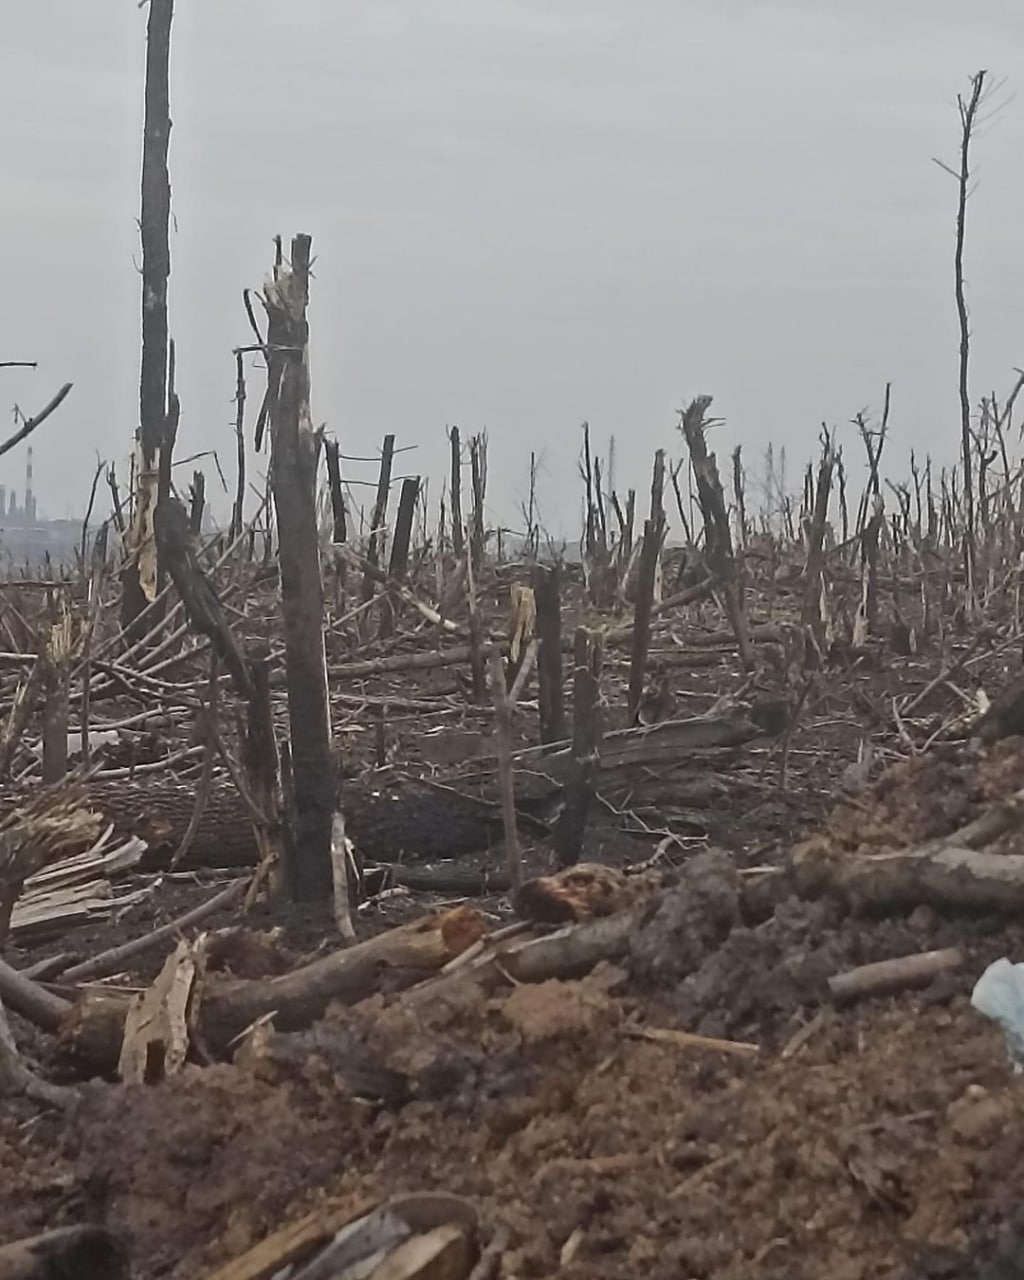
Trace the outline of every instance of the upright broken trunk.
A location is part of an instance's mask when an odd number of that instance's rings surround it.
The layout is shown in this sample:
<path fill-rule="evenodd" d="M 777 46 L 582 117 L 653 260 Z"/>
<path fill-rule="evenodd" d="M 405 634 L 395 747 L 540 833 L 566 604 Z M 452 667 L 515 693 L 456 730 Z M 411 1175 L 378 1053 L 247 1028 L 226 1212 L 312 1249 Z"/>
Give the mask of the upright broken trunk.
<path fill-rule="evenodd" d="M 664 527 L 653 519 L 645 521 L 643 542 L 640 560 L 640 569 L 634 608 L 634 617 L 628 699 L 629 722 L 636 723 L 644 691 L 658 561 Z"/>
<path fill-rule="evenodd" d="M 159 460 L 166 428 L 168 363 L 168 312 L 170 186 L 167 160 L 171 125 L 169 101 L 169 63 L 173 0 L 151 0 L 148 17 L 144 129 L 140 222 L 142 257 L 142 347 L 140 381 L 140 413 L 136 503 L 127 545 L 128 558 L 122 574 L 121 624 L 127 629 L 156 594 L 157 559 L 153 526 L 157 497 Z"/>
<path fill-rule="evenodd" d="M 332 542 L 336 545 L 344 544 L 347 540 L 347 524 L 343 492 L 340 462 L 340 449 L 337 440 L 327 440 L 325 444 L 325 456 L 332 509 Z"/>
<path fill-rule="evenodd" d="M 373 571 L 379 567 L 384 538 L 392 470 L 395 438 L 393 434 L 387 434 L 384 439 L 381 456 L 377 492 L 371 520 L 371 527 L 368 541 L 366 557 L 369 566 L 364 576 L 362 586 L 362 599 L 365 604 L 372 600 L 376 578 Z"/>
<path fill-rule="evenodd" d="M 393 582 L 402 582 L 407 574 L 415 511 L 420 482 L 418 477 L 408 477 L 403 479 L 389 565 L 389 575 Z M 397 591 L 390 589 L 384 604 L 380 622 L 380 637 L 385 638 L 393 634 L 400 601 Z"/>
<path fill-rule="evenodd" d="M 715 456 L 707 449 L 705 416 L 713 398 L 704 394 L 695 398 L 681 415 L 680 428 L 688 447 L 705 529 L 705 551 L 708 567 L 721 583 L 727 615 L 735 635 L 741 664 L 747 671 L 753 666 L 753 653 L 746 621 L 729 525 L 729 518 Z"/>
<path fill-rule="evenodd" d="M 805 587 L 801 621 L 814 627 L 819 643 L 824 640 L 824 620 L 822 614 L 822 602 L 824 555 L 824 546 L 832 484 L 832 478 L 836 460 L 835 450 L 830 437 L 826 434 L 822 441 L 822 450 L 814 493 L 813 509 L 806 524 L 807 554 L 805 574 Z"/>
<path fill-rule="evenodd" d="M 43 653 L 44 671 L 44 702 L 42 732 L 42 776 L 44 784 L 58 782 L 67 774 L 68 764 L 69 692 L 71 659 L 74 645 L 71 615 L 64 600 L 51 603 L 52 614 Z"/>
<path fill-rule="evenodd" d="M 292 242 L 290 267 L 275 266 L 273 279 L 266 284 L 268 385 L 270 392 L 271 476 L 278 530 L 295 827 L 286 846 L 285 883 L 295 900 L 327 900 L 332 892 L 331 833 L 336 788 L 330 745 L 330 724 L 323 629 L 323 602 L 315 498 L 316 451 L 309 402 L 308 329 L 307 314 L 311 240 L 309 235 L 297 235 Z"/>
<path fill-rule="evenodd" d="M 582 853 L 587 823 L 595 789 L 602 732 L 600 705 L 600 678 L 603 661 L 603 641 L 601 633 L 593 632 L 581 627 L 576 632 L 574 644 L 573 717 L 573 757 L 564 793 L 563 806 L 556 823 L 554 839 L 559 866 L 564 868 L 579 861 Z"/>
<path fill-rule="evenodd" d="M 563 741 L 566 736 L 563 678 L 560 574 L 557 563 L 548 568 L 537 564 L 533 570 L 532 579 L 536 608 L 536 625 L 539 642 L 538 671 L 540 738 L 542 744 Z"/>
<path fill-rule="evenodd" d="M 461 441 L 459 427 L 452 426 L 449 437 L 451 456 L 451 529 L 453 554 L 460 560 L 464 553 L 465 545 L 462 504 L 461 449 Z"/>

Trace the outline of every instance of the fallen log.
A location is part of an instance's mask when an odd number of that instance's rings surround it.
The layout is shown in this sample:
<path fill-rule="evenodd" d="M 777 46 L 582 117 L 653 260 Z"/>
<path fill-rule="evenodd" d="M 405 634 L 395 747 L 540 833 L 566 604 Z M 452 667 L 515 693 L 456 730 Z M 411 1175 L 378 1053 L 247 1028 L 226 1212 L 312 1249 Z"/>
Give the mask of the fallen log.
<path fill-rule="evenodd" d="M 437 780 L 375 774 L 344 781 L 345 830 L 362 856 L 369 861 L 396 862 L 402 857 L 436 861 L 486 849 L 500 839 L 502 830 L 496 759 L 479 759 Z M 764 735 L 764 729 L 744 714 L 671 721 L 605 734 L 598 769 L 598 790 L 609 799 L 636 793 L 655 770 L 661 778 L 669 768 L 686 772 L 672 783 L 679 794 L 695 785 L 702 794 L 716 791 L 717 781 L 706 765 Z M 166 867 L 194 815 L 194 787 L 168 779 L 157 789 L 139 779 L 105 783 L 101 778 L 90 785 L 90 803 L 123 833 L 141 836 L 149 846 L 141 864 L 144 870 Z M 250 814 L 234 788 L 221 781 L 213 786 L 183 867 L 242 867 L 254 865 L 257 858 Z M 513 757 L 517 818 L 522 829 L 544 837 L 549 832 L 545 818 L 555 807 L 574 764 L 570 743 L 521 751 Z"/>
<path fill-rule="evenodd" d="M 566 927 L 543 937 L 528 939 L 515 938 L 482 953 L 478 958 L 442 976 L 413 988 L 402 996 L 403 1003 L 412 1008 L 448 1001 L 458 1002 L 468 984 L 489 993 L 513 983 L 537 983 L 554 979 L 570 979 L 584 976 L 602 961 L 615 961 L 626 955 L 638 922 L 637 912 L 629 911 L 620 914 Z"/>
<path fill-rule="evenodd" d="M 31 979 L 13 968 L 0 957 L 0 1001 L 10 1010 L 48 1032 L 56 1032 L 72 1008 L 70 1002 L 46 990 Z"/>
<path fill-rule="evenodd" d="M 0 1280 L 124 1280 L 128 1280 L 129 1272 L 128 1256 L 122 1244 L 102 1226 L 82 1225 L 58 1229 L 0 1247 Z"/>
<path fill-rule="evenodd" d="M 322 1016 L 331 1001 L 351 1005 L 378 991 L 385 982 L 398 988 L 409 985 L 440 969 L 476 942 L 487 931 L 483 917 L 470 907 L 459 908 L 405 925 L 341 951 L 333 953 L 286 974 L 260 980 L 209 979 L 195 1017 L 204 1046 L 214 1055 L 222 1055 L 258 1019 L 272 1017 L 277 1031 L 304 1030 Z M 79 1068 L 100 1073 L 111 1073 L 118 1064 L 130 998 L 126 993 L 97 989 L 84 991 L 61 1021 L 58 1037 L 61 1048 Z"/>
<path fill-rule="evenodd" d="M 927 984 L 940 974 L 957 969 L 963 964 L 963 954 L 959 949 L 951 948 L 910 955 L 865 965 L 832 977 L 828 981 L 829 991 L 836 1003 L 847 1003 L 862 997 L 887 995 Z"/>
<path fill-rule="evenodd" d="M 981 912 L 1016 913 L 1024 909 L 1024 854 L 1002 854 L 988 849 L 973 849 L 957 843 L 940 843 L 870 855 L 854 855 L 835 849 L 819 837 L 794 850 L 792 861 L 796 891 L 809 898 L 828 892 L 857 907 L 891 909 L 912 907 L 919 904 Z"/>

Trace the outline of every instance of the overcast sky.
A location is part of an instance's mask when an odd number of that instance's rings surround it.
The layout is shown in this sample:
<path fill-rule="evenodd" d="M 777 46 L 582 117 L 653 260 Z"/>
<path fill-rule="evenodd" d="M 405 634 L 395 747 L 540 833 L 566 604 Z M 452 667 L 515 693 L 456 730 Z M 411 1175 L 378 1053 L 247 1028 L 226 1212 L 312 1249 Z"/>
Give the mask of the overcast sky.
<path fill-rule="evenodd" d="M 1024 109 L 1011 50 L 1024 47 L 1021 0 L 860 0 L 547 0 L 178 0 L 172 47 L 172 314 L 183 408 L 179 453 L 217 446 L 232 482 L 233 346 L 248 339 L 239 293 L 265 278 L 275 232 L 313 234 L 313 412 L 353 455 L 374 452 L 384 431 L 419 449 L 402 457 L 402 471 L 423 471 L 439 496 L 446 423 L 490 431 L 492 500 L 506 522 L 524 493 L 529 449 L 545 454 L 541 501 L 552 531 L 577 532 L 579 423 L 588 418 L 598 443 L 618 437 L 618 485 L 645 484 L 654 448 L 678 449 L 675 409 L 705 391 L 727 423 L 715 439 L 721 455 L 741 442 L 752 471 L 770 440 L 789 449 L 793 482 L 823 420 L 843 424 L 861 407 L 880 408 L 885 381 L 893 381 L 894 467 L 912 446 L 949 461 L 957 444 L 956 323 L 951 284 L 956 183 L 931 162 L 957 154 L 956 95 L 980 66 L 1007 80 L 1005 107 L 978 139 L 967 261 L 976 357 L 973 394 L 1007 390 L 1024 355 Z M 95 457 L 125 459 L 137 421 L 139 298 L 136 228 L 146 13 L 131 0 L 48 0 L 10 6 L 0 47 L 0 153 L 6 300 L 0 311 L 0 359 L 38 359 L 37 373 L 0 371 L 0 405 L 37 409 L 65 379 L 76 383 L 70 400 L 34 439 L 37 492 L 47 514 L 82 511 Z M 23 449 L 0 460 L 0 483 L 21 479 Z M 842 429 L 850 463 L 861 464 L 851 428 Z"/>

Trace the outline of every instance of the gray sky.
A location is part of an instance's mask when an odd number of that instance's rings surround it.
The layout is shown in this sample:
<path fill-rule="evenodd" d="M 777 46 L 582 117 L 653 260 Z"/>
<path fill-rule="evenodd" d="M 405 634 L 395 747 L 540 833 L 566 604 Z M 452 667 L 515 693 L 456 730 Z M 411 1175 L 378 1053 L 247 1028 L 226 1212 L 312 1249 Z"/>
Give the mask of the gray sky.
<path fill-rule="evenodd" d="M 353 454 L 373 452 L 385 430 L 420 448 L 401 467 L 424 472 L 439 497 L 446 422 L 490 430 L 492 499 L 506 521 L 524 493 L 529 449 L 545 452 L 541 502 L 553 532 L 576 533 L 579 423 L 588 418 L 598 442 L 618 436 L 618 485 L 646 484 L 653 449 L 677 450 L 675 409 L 706 390 L 728 423 L 715 439 L 721 457 L 739 441 L 753 470 L 768 441 L 789 448 L 793 483 L 824 419 L 844 424 L 860 407 L 880 408 L 884 381 L 893 380 L 894 469 L 912 445 L 948 462 L 957 447 L 956 330 L 951 271 L 955 185 L 930 159 L 956 157 L 956 95 L 979 66 L 1009 78 L 1007 106 L 976 143 L 977 192 L 969 209 L 968 272 L 976 357 L 973 392 L 1005 391 L 1024 356 L 1023 105 L 1008 50 L 1024 47 L 1021 0 L 860 0 L 632 0 L 294 0 L 179 0 L 172 49 L 173 319 L 183 411 L 179 453 L 218 446 L 231 482 L 232 346 L 248 339 L 239 291 L 264 280 L 274 232 L 310 231 L 318 257 L 312 302 L 314 412 Z M 49 0 L 11 7 L 0 48 L 0 152 L 7 303 L 0 311 L 0 359 L 38 358 L 38 373 L 0 372 L 0 404 L 38 408 L 66 378 L 76 383 L 72 398 L 35 439 L 37 490 L 48 514 L 82 510 L 95 456 L 126 458 L 137 419 L 138 333 L 137 218 L 145 17 L 132 0 Z M 21 479 L 22 450 L 0 461 L 0 482 Z M 852 429 L 842 430 L 850 463 L 861 464 Z"/>

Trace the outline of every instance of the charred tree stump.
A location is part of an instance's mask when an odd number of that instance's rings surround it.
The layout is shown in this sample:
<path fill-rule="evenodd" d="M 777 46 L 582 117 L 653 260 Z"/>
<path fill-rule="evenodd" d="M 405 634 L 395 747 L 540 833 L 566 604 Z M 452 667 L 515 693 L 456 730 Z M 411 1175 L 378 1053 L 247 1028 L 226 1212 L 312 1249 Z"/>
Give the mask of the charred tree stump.
<path fill-rule="evenodd" d="M 514 894 L 522 888 L 522 857 L 515 808 L 513 758 L 513 708 L 506 684 L 504 668 L 500 654 L 494 651 L 490 659 L 490 675 L 494 702 L 499 781 L 507 864 L 509 869 L 509 882 Z"/>
<path fill-rule="evenodd" d="M 565 868 L 579 861 L 582 853 L 588 818 L 594 794 L 602 731 L 600 708 L 600 677 L 603 659 L 603 645 L 600 633 L 578 628 L 574 643 L 573 719 L 573 756 L 564 793 L 563 806 L 555 826 L 554 841 L 559 866 Z"/>
<path fill-rule="evenodd" d="M 242 533 L 246 476 L 246 454 L 244 428 L 244 418 L 246 398 L 246 389 L 243 351 L 236 351 L 236 391 L 235 396 L 236 414 L 235 425 L 236 447 L 236 489 L 232 512 L 228 538 L 229 544 L 233 544 Z"/>
<path fill-rule="evenodd" d="M 331 834 L 336 789 L 330 746 L 330 725 L 323 626 L 323 601 L 315 501 L 315 446 L 309 403 L 308 330 L 307 311 L 311 237 L 299 234 L 292 240 L 290 269 L 278 266 L 266 287 L 268 385 L 272 390 L 270 413 L 272 487 L 277 518 L 295 819 L 285 876 L 290 894 L 297 900 L 328 900 L 332 891 Z"/>
<path fill-rule="evenodd" d="M 470 539 L 470 548 L 473 571 L 479 577 L 483 562 L 486 533 L 485 511 L 487 472 L 487 440 L 486 433 L 478 433 L 469 441 L 473 503 Z"/>
<path fill-rule="evenodd" d="M 70 665 L 73 648 L 72 621 L 65 603 L 53 604 L 53 612 L 43 652 L 44 674 L 44 701 L 42 723 L 42 777 L 44 785 L 56 782 L 66 776 L 68 767 L 68 744 Z"/>
<path fill-rule="evenodd" d="M 538 664 L 540 738 L 542 745 L 562 741 L 567 737 L 564 702 L 561 612 L 561 589 L 559 568 L 556 564 L 549 569 L 537 564 L 533 569 L 532 582 L 536 606 L 536 626 L 539 643 Z"/>
<path fill-rule="evenodd" d="M 465 536 L 462 506 L 461 447 L 460 432 L 458 426 L 452 426 L 449 437 L 451 453 L 451 522 L 452 546 L 455 556 L 461 559 L 465 550 Z"/>
<path fill-rule="evenodd" d="M 264 652 L 252 659 L 250 666 L 252 683 L 247 705 L 246 728 L 242 743 L 242 763 L 252 803 L 252 818 L 259 862 L 257 876 L 251 889 L 254 895 L 263 879 L 269 877 L 273 888 L 280 888 L 282 865 L 286 860 L 282 853 L 283 840 L 291 834 L 282 831 L 280 768 L 270 695 L 268 655 Z"/>
<path fill-rule="evenodd" d="M 193 480 L 190 489 L 190 505 L 189 520 L 190 530 L 193 536 L 197 537 L 201 534 L 205 504 L 205 477 L 203 472 L 198 470 L 193 473 Z"/>
<path fill-rule="evenodd" d="M 395 436 L 391 434 L 384 436 L 376 497 L 371 520 L 371 527 L 367 547 L 366 557 L 368 568 L 364 576 L 362 586 L 362 601 L 367 604 L 373 597 L 375 577 L 371 570 L 379 568 L 384 539 L 392 471 Z"/>
<path fill-rule="evenodd" d="M 658 560 L 663 533 L 663 526 L 652 519 L 645 521 L 639 569 L 639 578 L 634 608 L 634 618 L 628 699 L 629 718 L 631 723 L 636 722 L 643 697 Z"/>
<path fill-rule="evenodd" d="M 325 441 L 325 457 L 331 501 L 333 526 L 332 531 L 332 542 L 338 546 L 347 542 L 347 523 L 342 484 L 339 443 L 335 440 Z"/>
<path fill-rule="evenodd" d="M 129 543 L 129 558 L 122 574 L 121 624 L 128 629 L 155 595 L 156 571 L 153 523 L 157 501 L 157 473 L 166 430 L 168 370 L 168 310 L 170 189 L 168 158 L 170 132 L 169 69 L 173 0 L 151 0 L 148 17 L 140 228 L 142 251 L 142 348 L 140 382 L 140 415 L 136 505 Z"/>
<path fill-rule="evenodd" d="M 687 443 L 697 487 L 698 499 L 705 525 L 705 553 L 708 566 L 714 576 L 721 582 L 726 611 L 737 641 L 737 647 L 741 663 L 745 670 L 751 669 L 754 659 L 746 620 L 729 525 L 729 518 L 715 456 L 707 449 L 705 416 L 713 398 L 705 395 L 696 397 L 681 415 L 680 429 Z"/>
<path fill-rule="evenodd" d="M 420 480 L 417 476 L 403 479 L 389 565 L 389 577 L 396 583 L 405 579 L 408 570 L 409 556 L 416 502 L 418 497 Z M 399 598 L 394 591 L 389 591 L 381 617 L 380 636 L 385 639 L 393 634 L 399 606 Z"/>
<path fill-rule="evenodd" d="M 831 439 L 826 435 L 822 442 L 822 454 L 819 464 L 815 489 L 813 509 L 807 525 L 807 556 L 805 574 L 805 588 L 801 622 L 812 626 L 820 643 L 824 639 L 824 633 L 821 604 L 822 581 L 824 562 L 824 543 L 836 456 Z"/>

